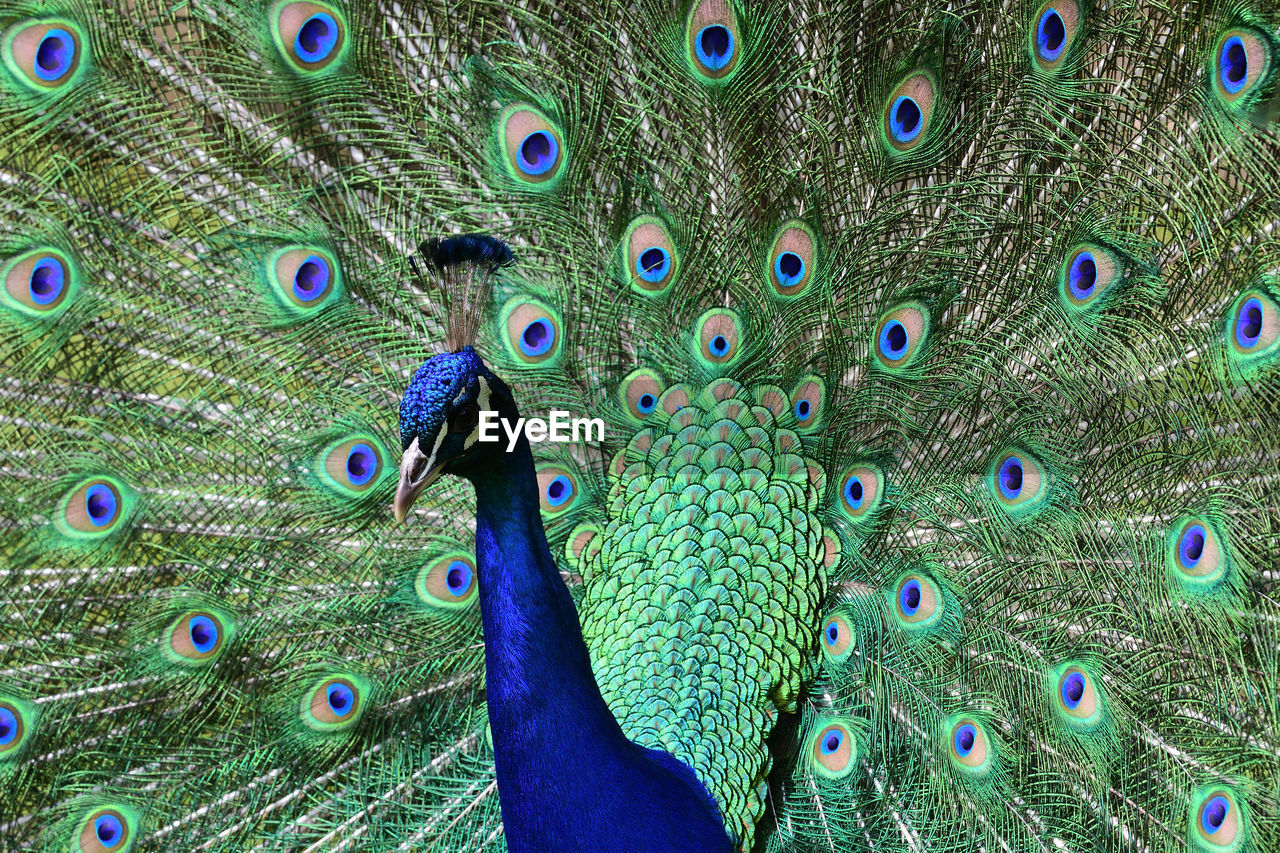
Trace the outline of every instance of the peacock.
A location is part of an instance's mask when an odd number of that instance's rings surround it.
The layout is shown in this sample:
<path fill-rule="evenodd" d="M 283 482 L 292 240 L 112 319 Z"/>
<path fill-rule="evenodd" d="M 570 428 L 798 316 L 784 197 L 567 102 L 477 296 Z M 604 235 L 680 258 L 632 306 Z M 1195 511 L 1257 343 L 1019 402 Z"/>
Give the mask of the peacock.
<path fill-rule="evenodd" d="M 52 851 L 396 851 L 547 853 L 1081 851 L 1255 853 L 1280 850 L 1280 8 L 1271 0 L 458 0 L 0 0 L 0 849 Z M 575 440 L 533 425 L 559 417 L 589 425 Z"/>

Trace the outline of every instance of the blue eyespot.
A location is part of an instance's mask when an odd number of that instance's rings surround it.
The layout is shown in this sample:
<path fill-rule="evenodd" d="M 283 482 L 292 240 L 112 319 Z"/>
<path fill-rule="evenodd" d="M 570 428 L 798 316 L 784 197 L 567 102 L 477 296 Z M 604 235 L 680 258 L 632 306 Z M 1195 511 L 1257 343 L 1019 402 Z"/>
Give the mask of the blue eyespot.
<path fill-rule="evenodd" d="M 839 728 L 833 728 L 825 733 L 820 742 L 820 749 L 822 754 L 829 755 L 836 753 L 840 748 L 844 740 L 844 734 Z"/>
<path fill-rule="evenodd" d="M 711 355 L 716 358 L 722 358 L 730 351 L 730 343 L 724 335 L 714 335 L 708 343 L 708 350 Z"/>
<path fill-rule="evenodd" d="M 353 486 L 362 486 L 369 482 L 377 472 L 377 456 L 371 447 L 364 443 L 358 443 L 349 450 L 346 461 L 347 478 Z"/>
<path fill-rule="evenodd" d="M 557 507 L 563 504 L 573 496 L 573 487 L 571 481 L 564 475 L 556 475 L 546 487 L 546 495 L 547 503 L 552 507 Z"/>
<path fill-rule="evenodd" d="M 997 476 L 997 481 L 1001 494 L 1007 499 L 1012 500 L 1018 498 L 1022 491 L 1024 475 L 1022 461 L 1016 455 L 1011 455 L 1001 463 Z"/>
<path fill-rule="evenodd" d="M 540 356 L 548 352 L 554 344 L 555 336 L 555 328 L 546 318 L 540 318 L 531 322 L 524 327 L 519 339 L 519 345 L 522 352 L 526 355 L 532 357 Z"/>
<path fill-rule="evenodd" d="M 899 602 L 902 613 L 906 616 L 914 616 L 920 608 L 921 598 L 921 587 L 919 581 L 915 579 L 911 579 L 902 586 L 899 592 Z"/>
<path fill-rule="evenodd" d="M 85 495 L 85 509 L 90 523 L 97 528 L 110 524 L 115 518 L 118 507 L 118 503 L 116 495 L 111 488 L 103 484 L 95 484 L 88 488 Z"/>
<path fill-rule="evenodd" d="M 470 589 L 472 581 L 473 573 L 471 566 L 466 562 L 459 560 L 454 560 L 449 563 L 446 574 L 446 585 L 450 593 L 456 597 L 460 597 Z"/>
<path fill-rule="evenodd" d="M 98 840 L 104 848 L 109 849 L 117 846 L 124 837 L 124 828 L 120 820 L 114 814 L 105 814 L 97 817 L 94 821 L 94 832 Z"/>
<path fill-rule="evenodd" d="M 1204 527 L 1198 524 L 1190 525 L 1183 533 L 1179 545 L 1179 557 L 1182 564 L 1186 569 L 1194 570 L 1199 563 L 1203 555 L 1206 542 L 1206 532 Z"/>
<path fill-rule="evenodd" d="M 895 361 L 902 358 L 906 353 L 909 345 L 909 338 L 906 328 L 897 320 L 890 320 L 882 326 L 879 342 L 880 349 L 885 358 Z"/>
<path fill-rule="evenodd" d="M 58 299 L 64 290 L 66 272 L 61 263 L 54 257 L 45 257 L 36 262 L 32 269 L 29 279 L 29 294 L 33 303 L 42 306 L 48 305 Z"/>
<path fill-rule="evenodd" d="M 1062 681 L 1060 691 L 1063 704 L 1069 709 L 1074 710 L 1080 703 L 1085 691 L 1086 682 L 1083 674 L 1077 671 L 1069 673 Z"/>
<path fill-rule="evenodd" d="M 8 708 L 0 704 L 0 748 L 8 746 L 17 738 L 20 728 L 19 722 L 16 715 Z"/>
<path fill-rule="evenodd" d="M 793 410 L 795 417 L 802 423 L 808 421 L 813 413 L 813 408 L 811 402 L 807 399 L 800 399 L 794 405 Z"/>
<path fill-rule="evenodd" d="M 518 168 L 527 175 L 534 176 L 545 174 L 554 167 L 559 157 L 559 145 L 552 134 L 543 130 L 537 130 L 525 136 L 518 147 L 517 158 Z"/>
<path fill-rule="evenodd" d="M 824 633 L 824 638 L 827 645 L 832 646 L 836 645 L 840 638 L 840 633 L 838 624 L 833 620 L 828 624 Z"/>
<path fill-rule="evenodd" d="M 1075 255 L 1070 264 L 1068 276 L 1068 285 L 1073 296 L 1078 300 L 1083 301 L 1091 296 L 1097 282 L 1097 264 L 1092 252 L 1082 251 Z"/>
<path fill-rule="evenodd" d="M 955 730 L 953 740 L 956 754 L 961 757 L 967 757 L 972 751 L 976 742 L 977 735 L 975 726 L 971 724 L 964 724 L 959 726 Z"/>
<path fill-rule="evenodd" d="M 805 264 L 801 256 L 793 252 L 786 251 L 778 254 L 774 262 L 774 274 L 778 286 L 784 288 L 793 287 L 804 279 L 806 271 Z"/>
<path fill-rule="evenodd" d="M 657 398 L 652 394 L 647 392 L 640 395 L 636 404 L 637 409 L 641 414 L 646 415 L 651 413 L 655 410 L 657 403 Z"/>
<path fill-rule="evenodd" d="M 735 48 L 735 41 L 732 32 L 724 26 L 716 24 L 701 28 L 695 38 L 697 60 L 710 71 L 719 71 L 731 62 Z"/>
<path fill-rule="evenodd" d="M 671 255 L 666 249 L 656 246 L 652 246 L 643 250 L 636 259 L 635 268 L 636 274 L 644 281 L 654 283 L 661 281 L 667 276 L 671 266 Z"/>
<path fill-rule="evenodd" d="M 1219 63 L 1219 76 L 1222 87 L 1230 94 L 1236 94 L 1244 87 L 1248 78 L 1248 55 L 1241 37 L 1233 36 L 1224 41 L 1220 50 Z"/>
<path fill-rule="evenodd" d="M 923 114 L 918 103 L 911 97 L 904 95 L 899 95 L 893 102 L 890 108 L 889 121 L 890 129 L 895 141 L 902 143 L 908 143 L 916 139 L 924 128 Z"/>
<path fill-rule="evenodd" d="M 293 291 L 294 295 L 303 303 L 311 302 L 322 296 L 327 292 L 331 274 L 330 266 L 326 260 L 314 254 L 309 254 L 299 266 L 294 276 Z"/>
<path fill-rule="evenodd" d="M 1222 796 L 1215 796 L 1202 808 L 1201 815 L 1202 827 L 1207 834 L 1212 835 L 1218 832 L 1222 827 L 1230 810 L 1230 803 L 1228 799 Z"/>
<path fill-rule="evenodd" d="M 64 76 L 73 66 L 76 54 L 76 43 L 71 34 L 63 28 L 54 28 L 47 31 L 36 49 L 33 71 L 40 80 L 47 82 L 53 82 Z"/>
<path fill-rule="evenodd" d="M 857 510 L 861 508 L 865 494 L 865 489 L 860 479 L 856 477 L 849 477 L 846 481 L 844 491 L 844 498 L 847 505 L 851 510 Z"/>
<path fill-rule="evenodd" d="M 214 621 L 205 616 L 195 616 L 189 620 L 188 629 L 192 645 L 196 651 L 202 654 L 207 653 L 215 647 L 218 641 L 218 629 Z"/>
<path fill-rule="evenodd" d="M 350 686 L 341 682 L 335 682 L 328 685 L 326 691 L 328 705 L 334 716 L 340 718 L 345 716 L 351 712 L 355 706 L 355 695 Z"/>
<path fill-rule="evenodd" d="M 327 13 L 321 12 L 310 16 L 298 30 L 294 44 L 294 52 L 301 61 L 309 63 L 318 63 L 328 58 L 338 44 L 340 31 L 337 23 L 333 16 Z"/>
<path fill-rule="evenodd" d="M 1238 313 L 1235 333 L 1237 342 L 1243 349 L 1251 349 L 1257 344 L 1261 336 L 1263 323 L 1263 307 L 1259 299 L 1252 297 L 1244 302 Z"/>
<path fill-rule="evenodd" d="M 1056 9 L 1049 7 L 1043 11 L 1037 24 L 1036 36 L 1038 52 L 1043 59 L 1049 62 L 1057 60 L 1064 50 L 1067 40 L 1066 26 L 1061 16 Z"/>

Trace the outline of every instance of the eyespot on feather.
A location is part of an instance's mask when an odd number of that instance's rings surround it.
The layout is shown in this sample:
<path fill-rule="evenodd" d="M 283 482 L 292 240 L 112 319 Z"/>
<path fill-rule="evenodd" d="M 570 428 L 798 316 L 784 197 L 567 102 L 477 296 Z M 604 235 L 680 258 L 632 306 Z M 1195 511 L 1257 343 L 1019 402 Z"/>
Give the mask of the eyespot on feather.
<path fill-rule="evenodd" d="M 12 80 L 30 92 L 45 96 L 70 90 L 87 68 L 87 40 L 81 26 L 69 20 L 58 18 L 22 20 L 5 30 L 0 44 L 3 66 Z"/>
<path fill-rule="evenodd" d="M 743 42 L 738 20 L 731 4 L 725 0 L 700 0 L 691 8 L 686 25 L 686 59 L 691 68 L 702 81 L 709 84 L 723 83 L 731 78 L 741 63 Z"/>
<path fill-rule="evenodd" d="M 976 776 L 983 776 L 991 769 L 991 746 L 984 725 L 970 717 L 961 716 L 952 720 L 949 731 L 948 754 L 954 765 L 965 773 Z"/>
<path fill-rule="evenodd" d="M 78 831 L 75 836 L 76 845 L 74 849 L 83 853 L 125 853 L 132 849 L 136 833 L 136 818 L 132 810 L 120 805 L 104 805 L 90 811 L 80 822 Z"/>
<path fill-rule="evenodd" d="M 428 606 L 455 609 L 469 606 L 475 598 L 477 587 L 477 576 L 474 558 L 469 554 L 459 551 L 455 551 L 436 557 L 422 566 L 416 574 L 414 588 L 418 599 Z"/>
<path fill-rule="evenodd" d="M 918 360 L 925 347 L 930 328 L 929 315 L 924 306 L 917 303 L 906 303 L 885 313 L 878 321 L 873 334 L 872 346 L 878 365 L 884 369 L 895 370 L 907 367 Z"/>
<path fill-rule="evenodd" d="M 1077 0 L 1048 0 L 1033 14 L 1029 34 L 1029 48 L 1034 67 L 1042 72 L 1051 73 L 1058 71 L 1065 63 L 1070 54 L 1083 20 L 1083 12 Z"/>
<path fill-rule="evenodd" d="M 277 249 L 268 256 L 266 263 L 266 281 L 276 301 L 297 319 L 314 314 L 338 299 L 344 289 L 341 269 L 331 253 L 318 247 L 294 245 Z"/>
<path fill-rule="evenodd" d="M 358 722 L 363 713 L 365 700 L 369 691 L 369 682 L 351 673 L 338 673 L 316 681 L 303 697 L 300 711 L 302 722 L 308 727 L 318 731 L 334 732 L 350 728 Z"/>
<path fill-rule="evenodd" d="M 700 316 L 697 325 L 698 356 L 705 365 L 712 367 L 727 365 L 739 357 L 742 331 L 741 320 L 735 312 L 725 309 L 711 309 Z"/>
<path fill-rule="evenodd" d="M 1230 561 L 1215 527 L 1208 519 L 1197 516 L 1184 516 L 1172 524 L 1166 537 L 1166 563 L 1171 576 L 1188 589 L 1210 590 L 1220 585 L 1227 577 Z"/>
<path fill-rule="evenodd" d="M 1067 255 L 1060 270 L 1058 280 L 1059 300 L 1069 313 L 1095 309 L 1102 304 L 1103 297 L 1112 291 L 1123 279 L 1124 268 L 1122 260 L 1113 252 L 1097 244 L 1083 243 L 1074 247 Z"/>
<path fill-rule="evenodd" d="M 842 477 L 839 507 L 844 517 L 856 524 L 868 521 L 882 502 L 884 481 L 883 476 L 878 468 L 866 465 L 857 465 L 847 470 Z"/>
<path fill-rule="evenodd" d="M 620 400 L 630 417 L 636 421 L 644 421 L 658 409 L 658 402 L 665 390 L 661 377 L 652 371 L 645 369 L 638 369 L 625 376 L 619 390 Z"/>
<path fill-rule="evenodd" d="M 1208 59 L 1208 75 L 1215 95 L 1228 108 L 1239 108 L 1249 101 L 1249 96 L 1271 81 L 1275 70 L 1275 44 L 1268 36 L 1248 28 L 1231 28 L 1220 35 Z"/>
<path fill-rule="evenodd" d="M 0 295 L 0 302 L 20 314 L 37 318 L 48 318 L 57 316 L 68 306 L 79 285 L 79 271 L 73 260 L 61 250 L 51 247 L 43 247 L 25 252 L 9 259 L 4 263 L 0 275 L 4 288 Z"/>
<path fill-rule="evenodd" d="M 836 613 L 827 617 L 822 624 L 821 633 L 821 647 L 824 654 L 828 659 L 838 662 L 846 660 L 854 647 L 853 642 L 854 637 L 848 622 L 843 615 Z"/>
<path fill-rule="evenodd" d="M 765 264 L 765 277 L 776 295 L 782 297 L 793 297 L 804 293 L 816 279 L 818 268 L 817 238 L 808 225 L 798 220 L 792 220 L 783 224 L 777 231 Z"/>
<path fill-rule="evenodd" d="M 120 529 L 131 511 L 134 501 L 134 493 L 119 480 L 111 477 L 100 476 L 84 480 L 61 500 L 56 518 L 57 526 L 64 535 L 79 539 L 101 538 Z"/>
<path fill-rule="evenodd" d="M 559 314 L 541 302 L 517 297 L 507 303 L 501 311 L 501 326 L 505 333 L 503 338 L 507 351 L 517 364 L 526 366 L 549 365 L 558 359 L 562 349 L 562 326 Z"/>
<path fill-rule="evenodd" d="M 667 226 L 658 217 L 643 215 L 633 220 L 628 227 L 621 245 L 621 261 L 625 277 L 636 292 L 652 295 L 664 292 L 675 282 L 678 274 L 680 259 L 678 250 Z"/>
<path fill-rule="evenodd" d="M 293 71 L 306 74 L 315 74 L 336 69 L 348 50 L 347 22 L 343 14 L 336 7 L 310 0 L 298 0 L 298 2 L 276 2 L 269 12 L 273 40 L 281 55 Z"/>
<path fill-rule="evenodd" d="M 803 433 L 814 430 L 822 424 L 825 407 L 825 383 L 819 376 L 808 376 L 801 379 L 794 388 L 789 398 L 791 414 L 794 420 L 794 428 Z"/>
<path fill-rule="evenodd" d="M 222 614 L 206 609 L 186 611 L 168 625 L 163 640 L 165 655 L 177 663 L 192 665 L 204 664 L 219 657 L 228 644 L 231 632 L 230 622 Z"/>
<path fill-rule="evenodd" d="M 1029 453 L 1020 449 L 1011 449 L 997 456 L 988 473 L 988 488 L 1001 507 L 1014 516 L 1020 516 L 1042 505 L 1047 497 L 1047 478 L 1039 461 Z"/>
<path fill-rule="evenodd" d="M 1067 663 L 1057 668 L 1053 682 L 1053 705 L 1060 718 L 1074 729 L 1089 730 L 1096 728 L 1103 718 L 1103 699 L 1095 679 L 1083 665 L 1078 663 Z"/>
<path fill-rule="evenodd" d="M 330 444 L 316 459 L 316 468 L 324 485 L 337 494 L 344 497 L 357 497 L 375 487 L 387 472 L 386 453 L 379 441 L 371 435 L 358 434 Z"/>
<path fill-rule="evenodd" d="M 16 759 L 28 743 L 38 719 L 35 706 L 28 702 L 9 696 L 0 696 L 0 764 Z"/>
<path fill-rule="evenodd" d="M 580 501 L 581 489 L 577 476 L 566 468 L 551 464 L 539 465 L 536 472 L 539 494 L 540 509 L 544 515 L 551 516 L 563 514 L 576 507 Z"/>
<path fill-rule="evenodd" d="M 1222 784 L 1200 788 L 1194 791 L 1189 801 L 1188 818 L 1188 839 L 1190 848 L 1211 853 L 1232 853 L 1244 849 L 1249 836 L 1249 817 L 1245 802 L 1229 787 Z"/>
<path fill-rule="evenodd" d="M 1229 348 L 1229 356 L 1238 364 L 1251 366 L 1273 359 L 1280 353 L 1280 309 L 1269 293 L 1257 288 L 1251 288 L 1243 293 L 1236 299 L 1228 313 L 1224 331 Z"/>
<path fill-rule="evenodd" d="M 895 157 L 903 155 L 916 149 L 928 138 L 937 95 L 937 83 L 932 73 L 925 70 L 918 70 L 905 77 L 892 91 L 884 106 L 881 130 L 883 141 L 889 154 Z"/>
<path fill-rule="evenodd" d="M 893 612 L 897 621 L 902 627 L 912 630 L 927 629 L 937 622 L 942 612 L 942 592 L 935 582 L 925 574 L 914 572 L 902 575 L 891 594 Z"/>
<path fill-rule="evenodd" d="M 854 768 L 857 751 L 855 739 L 852 731 L 844 723 L 831 721 L 816 727 L 814 733 L 810 736 L 807 753 L 810 758 L 810 766 L 816 774 L 826 779 L 837 780 L 847 778 Z"/>
<path fill-rule="evenodd" d="M 556 184 L 564 173 L 568 155 L 561 130 L 538 109 L 528 104 L 518 103 L 504 108 L 497 123 L 497 138 L 506 173 L 518 183 L 532 189 L 547 189 Z"/>

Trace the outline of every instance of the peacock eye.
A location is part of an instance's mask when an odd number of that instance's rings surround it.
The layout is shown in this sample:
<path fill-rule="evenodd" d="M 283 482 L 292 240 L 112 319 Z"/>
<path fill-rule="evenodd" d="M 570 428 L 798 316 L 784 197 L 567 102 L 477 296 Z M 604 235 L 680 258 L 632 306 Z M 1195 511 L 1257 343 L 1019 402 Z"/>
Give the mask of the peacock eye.
<path fill-rule="evenodd" d="M 1215 786 L 1197 791 L 1192 798 L 1190 819 L 1194 832 L 1191 839 L 1196 849 L 1212 851 L 1235 851 L 1244 849 L 1244 841 L 1248 838 L 1249 823 L 1244 802 L 1229 787 Z"/>
<path fill-rule="evenodd" d="M 365 680 L 351 673 L 340 673 L 326 678 L 315 684 L 302 700 L 301 717 L 304 724 L 311 728 L 322 731 L 335 731 L 353 726 L 362 716 L 364 702 L 369 692 L 369 685 Z"/>
<path fill-rule="evenodd" d="M 1209 68 L 1214 90 L 1219 99 L 1228 107 L 1240 107 L 1248 103 L 1248 94 L 1269 82 L 1274 74 L 1274 45 L 1272 39 L 1264 33 L 1245 28 L 1233 28 L 1219 35 L 1215 49 L 1209 58 Z"/>
<path fill-rule="evenodd" d="M 1051 0 L 1040 7 L 1034 18 L 1030 33 L 1031 53 L 1038 69 L 1048 73 L 1056 72 L 1063 66 L 1079 28 L 1083 22 L 1083 12 L 1077 0 Z"/>
<path fill-rule="evenodd" d="M 882 126 L 882 137 L 891 156 L 899 156 L 920 146 L 927 138 L 937 96 L 937 84 L 931 72 L 920 70 L 906 76 L 891 93 L 885 105 Z"/>
<path fill-rule="evenodd" d="M 86 67 L 85 56 L 86 39 L 80 27 L 69 20 L 56 19 L 22 21 L 0 34 L 0 73 L 8 71 L 14 81 L 36 92 L 48 94 L 61 90 L 66 91 Z"/>
<path fill-rule="evenodd" d="M 84 853 L 118 853 L 131 849 L 134 840 L 135 820 L 132 812 L 122 807 L 104 806 L 94 810 L 81 820 L 77 838 L 78 844 L 72 846 L 72 850 L 78 850 Z"/>
<path fill-rule="evenodd" d="M 519 103 L 507 107 L 499 118 L 497 133 L 500 147 L 505 156 L 505 166 L 508 174 L 520 184 L 530 188 L 550 188 L 563 175 L 568 154 L 560 131 L 545 114 L 531 105 Z"/>
<path fill-rule="evenodd" d="M 449 433 L 468 434 L 477 427 L 479 416 L 479 407 L 475 402 L 467 401 L 461 405 L 450 414 L 448 422 Z"/>
<path fill-rule="evenodd" d="M 624 274 L 633 289 L 640 293 L 657 294 L 667 289 L 675 279 L 679 264 L 679 253 L 668 228 L 659 218 L 648 215 L 638 216 L 629 226 L 621 244 L 621 259 Z"/>
<path fill-rule="evenodd" d="M 687 57 L 692 68 L 706 83 L 714 84 L 730 77 L 739 64 L 741 49 L 741 35 L 736 17 L 731 6 L 719 0 L 703 0 L 691 8 L 687 24 Z"/>
<path fill-rule="evenodd" d="M 335 66 L 347 49 L 346 22 L 342 14 L 336 9 L 320 3 L 303 1 L 277 4 L 273 12 L 272 31 L 277 47 L 295 72 L 315 73 Z"/>
<path fill-rule="evenodd" d="M 424 565 L 418 572 L 415 581 L 415 591 L 420 601 L 431 607 L 453 609 L 464 607 L 474 599 L 476 590 L 476 571 L 474 561 L 470 555 L 459 552 L 453 552 L 441 556 Z"/>
<path fill-rule="evenodd" d="M 24 253 L 8 260 L 0 269 L 0 303 L 21 313 L 36 317 L 52 317 L 65 307 L 77 285 L 78 271 L 70 258 L 63 252 L 51 246 Z"/>
<path fill-rule="evenodd" d="M 831 721 L 816 730 L 810 737 L 808 749 L 811 769 L 823 778 L 835 780 L 846 778 L 854 770 L 857 748 L 853 731 L 844 722 Z"/>
<path fill-rule="evenodd" d="M 210 611 L 194 610 L 182 614 L 168 627 L 166 639 L 167 651 L 176 662 L 187 664 L 199 664 L 218 656 L 226 645 L 228 626 L 220 615 Z"/>

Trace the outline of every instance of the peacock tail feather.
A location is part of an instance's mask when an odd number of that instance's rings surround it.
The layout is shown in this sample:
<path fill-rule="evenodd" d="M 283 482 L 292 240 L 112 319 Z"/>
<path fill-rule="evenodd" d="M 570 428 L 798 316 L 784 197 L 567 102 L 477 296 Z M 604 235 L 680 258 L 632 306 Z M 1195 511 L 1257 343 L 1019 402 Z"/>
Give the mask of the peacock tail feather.
<path fill-rule="evenodd" d="M 487 294 L 476 347 L 532 417 L 558 410 L 605 420 L 604 441 L 536 444 L 543 525 L 577 605 L 598 685 L 628 738 L 683 760 L 711 794 L 740 850 L 1266 851 L 1280 848 L 1280 135 L 1280 11 L 1263 0 L 895 3 L 757 2 L 501 3 L 4 0 L 0 8 L 0 555 L 0 848 L 55 850 L 504 850 L 488 721 L 470 489 L 442 479 L 403 527 L 389 513 L 397 462 L 396 405 L 409 374 L 445 341 L 450 296 L 417 247 L 437 236 L 485 231 L 511 243 L 517 258 Z"/>

